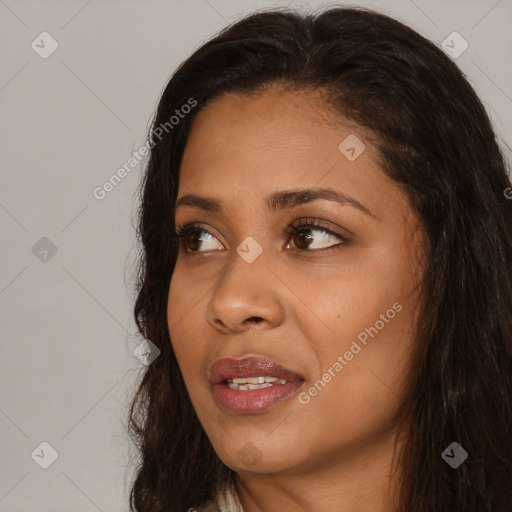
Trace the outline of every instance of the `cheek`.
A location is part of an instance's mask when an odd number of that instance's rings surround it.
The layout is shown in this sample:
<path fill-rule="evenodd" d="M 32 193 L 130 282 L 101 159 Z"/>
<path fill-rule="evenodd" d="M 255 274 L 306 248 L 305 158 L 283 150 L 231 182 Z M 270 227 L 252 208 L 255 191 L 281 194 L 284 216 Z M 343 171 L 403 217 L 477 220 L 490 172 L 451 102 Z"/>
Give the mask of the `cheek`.
<path fill-rule="evenodd" d="M 316 339 L 315 356 L 319 361 L 317 372 L 312 375 L 302 397 L 299 423 L 306 425 L 311 438 L 316 438 L 319 445 L 325 448 L 348 445 L 391 431 L 392 421 L 402 401 L 411 359 L 411 335 L 408 314 L 405 307 L 381 329 L 369 329 L 377 323 L 373 317 L 369 326 L 363 317 L 359 317 L 349 325 L 339 325 L 336 334 L 328 343 L 326 339 Z M 364 344 L 357 336 L 362 332 L 367 337 Z M 385 313 L 386 309 L 376 307 L 376 311 Z"/>
<path fill-rule="evenodd" d="M 169 327 L 177 324 L 180 318 L 184 317 L 186 311 L 190 309 L 193 294 L 191 288 L 186 281 L 184 272 L 180 269 L 179 258 L 173 272 L 171 278 L 168 294 L 167 314 Z"/>
<path fill-rule="evenodd" d="M 202 329 L 197 320 L 204 308 L 203 293 L 187 281 L 180 270 L 176 268 L 171 280 L 168 297 L 167 312 L 167 323 L 172 346 L 181 369 L 185 377 L 194 364 L 195 355 L 202 350 L 202 346 L 205 342 L 204 336 L 201 336 Z"/>
<path fill-rule="evenodd" d="M 375 261 L 367 265 L 360 259 L 352 264 L 347 260 L 340 265 L 312 273 L 302 272 L 290 272 L 286 279 L 295 295 L 294 299 L 295 320 L 310 340 L 317 340 L 317 346 L 322 350 L 327 346 L 338 353 L 362 332 L 364 337 L 365 329 L 373 329 L 377 322 L 377 331 L 390 331 L 389 326 L 405 315 L 397 312 L 393 305 L 398 302 L 402 306 L 408 300 L 407 291 L 403 286 L 405 275 L 397 269 L 382 265 Z"/>
<path fill-rule="evenodd" d="M 197 275 L 192 276 L 187 272 L 177 263 L 171 279 L 168 296 L 167 313 L 167 320 L 171 336 L 171 340 L 173 331 L 177 330 L 181 331 L 185 325 L 189 329 L 193 327 L 199 315 L 203 312 L 206 299 L 207 285 L 204 280 L 197 278 Z"/>
<path fill-rule="evenodd" d="M 378 410 L 391 410 L 403 389 L 410 361 L 415 325 L 415 304 L 410 295 L 410 287 L 401 265 L 391 266 L 378 265 L 366 266 L 360 261 L 358 266 L 344 267 L 334 278 L 316 281 L 309 278 L 297 280 L 295 291 L 297 296 L 306 298 L 310 311 L 304 314 L 304 306 L 299 304 L 303 314 L 296 316 L 300 331 L 310 340 L 311 360 L 316 360 L 315 373 L 309 377 L 315 383 L 321 380 L 315 388 L 319 391 L 312 400 L 334 417 L 345 417 L 347 410 L 357 416 L 359 422 L 378 415 Z"/>

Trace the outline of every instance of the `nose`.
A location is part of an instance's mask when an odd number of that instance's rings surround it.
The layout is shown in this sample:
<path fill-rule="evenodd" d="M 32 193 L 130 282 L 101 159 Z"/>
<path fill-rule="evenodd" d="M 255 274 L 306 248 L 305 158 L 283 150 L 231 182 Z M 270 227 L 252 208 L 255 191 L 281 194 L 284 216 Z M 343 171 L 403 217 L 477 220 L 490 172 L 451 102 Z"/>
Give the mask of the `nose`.
<path fill-rule="evenodd" d="M 220 278 L 206 309 L 206 318 L 209 324 L 220 333 L 228 333 L 241 332 L 251 329 L 270 329 L 278 326 L 283 322 L 284 314 L 284 308 L 278 287 L 279 282 L 265 264 L 263 254 L 251 263 L 247 263 L 237 253 L 233 255 Z"/>

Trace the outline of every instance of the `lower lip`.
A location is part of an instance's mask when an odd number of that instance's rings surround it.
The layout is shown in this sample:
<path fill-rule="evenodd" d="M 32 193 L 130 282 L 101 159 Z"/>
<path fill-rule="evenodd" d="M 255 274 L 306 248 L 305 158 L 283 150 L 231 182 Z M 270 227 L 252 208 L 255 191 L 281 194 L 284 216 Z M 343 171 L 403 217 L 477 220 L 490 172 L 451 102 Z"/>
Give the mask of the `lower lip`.
<path fill-rule="evenodd" d="M 234 390 L 228 387 L 226 382 L 213 385 L 213 398 L 219 406 L 231 412 L 242 414 L 245 413 L 256 413 L 266 409 L 278 402 L 282 402 L 296 393 L 304 381 L 301 380 L 259 389 L 242 391 Z"/>

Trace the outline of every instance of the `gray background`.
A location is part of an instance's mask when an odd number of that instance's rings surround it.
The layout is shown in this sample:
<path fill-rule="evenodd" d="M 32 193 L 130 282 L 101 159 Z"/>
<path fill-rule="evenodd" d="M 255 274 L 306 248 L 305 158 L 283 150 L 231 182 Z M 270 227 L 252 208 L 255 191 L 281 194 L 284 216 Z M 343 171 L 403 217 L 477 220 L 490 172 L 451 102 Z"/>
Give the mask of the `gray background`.
<path fill-rule="evenodd" d="M 0 72 L 0 229 L 2 242 L 0 256 L 0 434 L 0 511 L 125 511 L 132 472 L 128 469 L 130 450 L 123 424 L 131 392 L 145 367 L 132 353 L 140 342 L 132 318 L 134 292 L 130 286 L 134 259 L 134 193 L 142 173 L 139 165 L 101 201 L 93 197 L 93 190 L 103 184 L 143 144 L 158 98 L 176 66 L 206 39 L 235 18 L 258 8 L 284 6 L 302 8 L 347 4 L 342 2 L 257 1 L 253 0 L 49 1 L 0 0 L 1 67 Z M 403 20 L 439 45 L 452 31 L 458 31 L 470 46 L 456 61 L 486 104 L 509 159 L 512 142 L 512 30 L 512 0 L 445 1 L 397 0 L 358 2 Z M 45 30 L 58 42 L 58 48 L 47 60 L 40 57 L 30 45 Z M 58 452 L 58 459 L 47 469 L 42 469 L 30 455 L 45 440 Z M 56 254 L 39 252 L 49 245 L 46 237 L 57 249 Z M 50 456 L 47 448 L 38 448 L 41 458 Z"/>

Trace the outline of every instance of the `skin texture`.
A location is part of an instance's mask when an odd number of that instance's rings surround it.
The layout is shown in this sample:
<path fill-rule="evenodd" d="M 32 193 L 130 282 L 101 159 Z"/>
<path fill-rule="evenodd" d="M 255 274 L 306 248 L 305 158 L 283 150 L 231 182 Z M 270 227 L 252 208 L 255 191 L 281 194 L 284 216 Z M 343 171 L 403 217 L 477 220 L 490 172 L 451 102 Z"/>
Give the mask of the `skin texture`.
<path fill-rule="evenodd" d="M 176 209 L 176 226 L 198 222 L 212 234 L 201 232 L 204 242 L 189 237 L 188 245 L 182 245 L 169 290 L 168 323 L 172 343 L 191 398 L 199 418 L 221 460 L 234 470 L 244 511 L 310 511 L 385 512 L 393 510 L 391 464 L 395 434 L 393 419 L 402 399 L 413 347 L 425 238 L 404 192 L 379 169 L 377 151 L 365 129 L 340 121 L 334 124 L 319 96 L 271 88 L 258 97 L 224 95 L 206 106 L 195 120 L 182 161 L 178 198 L 190 193 L 220 199 L 223 209 L 217 214 L 186 205 Z M 296 395 L 255 414 L 226 413 L 213 401 L 208 375 L 210 364 L 222 357 L 265 356 L 304 376 L 305 382 L 299 391 L 307 390 L 350 349 L 360 332 L 375 325 L 395 303 L 402 309 L 369 339 L 345 366 L 305 405 Z M 264 207 L 267 196 L 275 191 L 326 186 L 356 199 L 369 211 L 323 199 L 271 213 Z M 347 244 L 317 228 L 305 232 L 313 237 L 310 249 L 299 237 L 285 233 L 290 224 L 312 217 L 349 239 Z M 367 148 L 352 162 L 337 148 L 349 134 L 356 134 Z M 235 250 L 250 235 L 264 250 L 256 260 L 248 264 Z M 238 453 L 246 449 L 249 442 L 259 461 L 248 465 Z"/>

